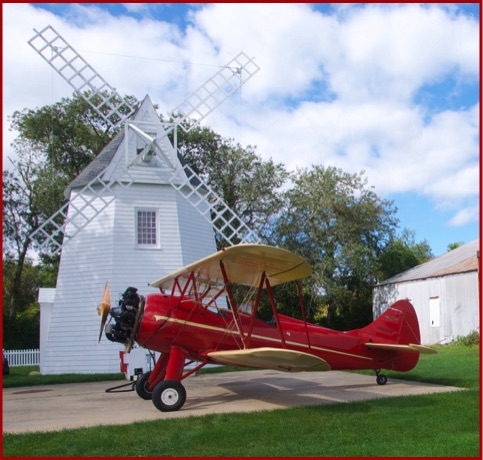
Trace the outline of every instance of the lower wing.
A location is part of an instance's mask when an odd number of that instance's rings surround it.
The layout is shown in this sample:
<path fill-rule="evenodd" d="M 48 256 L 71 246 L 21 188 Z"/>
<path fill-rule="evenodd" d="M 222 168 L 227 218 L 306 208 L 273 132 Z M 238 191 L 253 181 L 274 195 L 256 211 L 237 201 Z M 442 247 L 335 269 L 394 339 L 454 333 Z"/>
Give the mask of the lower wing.
<path fill-rule="evenodd" d="M 369 342 L 365 344 L 367 348 L 374 349 L 379 349 L 397 351 L 409 351 L 430 354 L 435 354 L 438 352 L 431 348 L 422 345 L 416 344 L 410 344 L 406 345 L 400 344 L 391 344 L 375 343 Z"/>
<path fill-rule="evenodd" d="M 326 371 L 330 370 L 330 365 L 324 360 L 316 356 L 306 353 L 292 350 L 265 347 L 261 348 L 240 350 L 218 351 L 208 353 L 208 357 L 215 363 L 226 365 L 236 365 L 264 369 L 271 369 L 289 372 L 314 371 Z"/>

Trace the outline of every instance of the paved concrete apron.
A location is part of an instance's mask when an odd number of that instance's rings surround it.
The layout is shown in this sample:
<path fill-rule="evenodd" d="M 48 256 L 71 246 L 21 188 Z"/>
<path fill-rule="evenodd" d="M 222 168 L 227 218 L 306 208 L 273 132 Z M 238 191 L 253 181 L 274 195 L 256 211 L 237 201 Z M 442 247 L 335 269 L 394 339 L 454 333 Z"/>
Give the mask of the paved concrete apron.
<path fill-rule="evenodd" d="M 336 371 L 291 374 L 267 370 L 228 373 L 212 374 L 188 377 L 183 383 L 187 392 L 187 400 L 181 411 L 164 413 L 157 410 L 151 402 L 140 399 L 134 391 L 121 393 L 105 393 L 107 389 L 126 383 L 122 381 L 55 385 L 3 389 L 3 432 L 16 433 L 34 431 L 50 431 L 99 425 L 127 424 L 138 421 L 153 420 L 221 413 L 259 411 L 301 406 L 355 401 L 387 397 L 457 391 L 462 389 L 452 387 L 391 379 L 384 386 L 376 385 L 375 377 Z"/>

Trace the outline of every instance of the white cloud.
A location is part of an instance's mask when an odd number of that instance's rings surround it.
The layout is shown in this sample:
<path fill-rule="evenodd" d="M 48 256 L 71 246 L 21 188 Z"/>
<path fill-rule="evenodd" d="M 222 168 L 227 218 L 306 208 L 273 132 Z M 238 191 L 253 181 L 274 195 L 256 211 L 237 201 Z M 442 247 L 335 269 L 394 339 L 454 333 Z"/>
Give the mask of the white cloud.
<path fill-rule="evenodd" d="M 243 144 L 256 145 L 259 153 L 291 168 L 319 163 L 336 166 L 352 172 L 366 170 L 371 185 L 381 194 L 416 191 L 432 198 L 435 203 L 459 212 L 453 221 L 464 222 L 465 200 L 476 200 L 478 193 L 479 129 L 477 95 L 469 105 L 443 109 L 425 106 L 414 98 L 421 88 L 450 78 L 460 85 L 479 81 L 479 22 L 438 5 L 398 4 L 336 5 L 337 13 L 327 16 L 308 4 L 232 4 L 216 3 L 196 7 L 190 14 L 187 29 L 180 29 L 179 24 L 155 18 L 149 4 L 124 4 L 125 9 L 136 13 L 136 17 L 111 15 L 101 8 L 88 4 L 71 4 L 65 20 L 30 4 L 3 4 L 4 46 L 4 159 L 13 135 L 6 130 L 6 116 L 19 109 L 40 107 L 71 95 L 72 91 L 27 44 L 33 29 L 51 24 L 112 85 L 122 94 L 132 94 L 141 99 L 148 93 L 164 114 L 179 103 L 226 62 L 242 50 L 255 58 L 262 70 L 205 122 L 216 131 Z M 145 8 L 150 8 L 150 14 L 140 17 Z"/>
<path fill-rule="evenodd" d="M 480 218 L 479 213 L 479 206 L 470 206 L 472 207 L 467 207 L 458 212 L 449 222 L 448 225 L 452 227 L 461 227 L 469 223 L 478 222 Z"/>

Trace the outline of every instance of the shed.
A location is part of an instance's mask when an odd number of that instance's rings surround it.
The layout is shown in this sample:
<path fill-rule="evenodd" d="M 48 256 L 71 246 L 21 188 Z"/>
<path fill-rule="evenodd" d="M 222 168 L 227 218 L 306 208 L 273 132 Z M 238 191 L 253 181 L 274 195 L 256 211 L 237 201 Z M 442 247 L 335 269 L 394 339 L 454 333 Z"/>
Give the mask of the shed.
<path fill-rule="evenodd" d="M 373 294 L 373 318 L 380 316 L 391 304 L 400 299 L 409 299 L 414 306 L 418 316 L 421 334 L 421 343 L 427 345 L 439 343 L 448 343 L 460 336 L 465 336 L 474 331 L 480 332 L 479 293 L 479 239 L 476 239 L 425 263 L 412 268 L 380 283 L 375 286 Z"/>

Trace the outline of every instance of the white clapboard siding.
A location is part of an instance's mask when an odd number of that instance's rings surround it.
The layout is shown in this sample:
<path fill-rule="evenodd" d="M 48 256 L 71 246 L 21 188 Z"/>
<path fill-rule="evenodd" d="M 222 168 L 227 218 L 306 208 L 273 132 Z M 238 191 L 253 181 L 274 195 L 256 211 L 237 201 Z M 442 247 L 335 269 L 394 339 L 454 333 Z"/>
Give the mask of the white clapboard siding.
<path fill-rule="evenodd" d="M 399 299 L 408 298 L 414 306 L 418 317 L 421 334 L 421 343 L 426 344 L 447 343 L 453 340 L 458 336 L 465 336 L 475 330 L 479 330 L 478 279 L 477 272 L 473 271 L 466 273 L 459 273 L 427 279 L 401 283 L 378 286 L 374 293 L 374 305 L 379 307 L 374 311 L 375 317 L 379 316 L 388 306 Z M 430 299 L 439 298 L 440 306 L 440 322 L 438 328 L 431 324 L 430 305 Z"/>
<path fill-rule="evenodd" d="M 111 283 L 111 304 L 116 303 L 120 295 L 129 286 L 137 287 L 142 295 L 157 291 L 153 288 L 147 287 L 147 283 L 215 251 L 214 237 L 211 225 L 202 218 L 196 210 L 169 185 L 133 184 L 128 190 L 119 189 L 119 198 L 98 216 L 63 249 L 54 306 L 51 317 L 48 341 L 41 371 L 46 374 L 57 373 L 98 373 L 119 371 L 119 351 L 122 345 L 109 342 L 104 336 L 98 345 L 100 319 L 96 309 L 101 299 L 106 279 Z M 138 249 L 135 243 L 135 212 L 136 208 L 158 208 L 160 217 L 160 247 L 156 249 Z"/>

